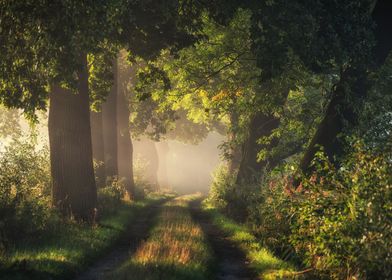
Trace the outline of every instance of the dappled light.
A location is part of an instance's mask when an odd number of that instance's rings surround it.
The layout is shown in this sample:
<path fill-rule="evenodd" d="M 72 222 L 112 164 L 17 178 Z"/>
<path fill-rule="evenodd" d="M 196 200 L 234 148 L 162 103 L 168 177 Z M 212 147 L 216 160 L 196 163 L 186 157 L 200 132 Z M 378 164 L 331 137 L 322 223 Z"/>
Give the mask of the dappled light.
<path fill-rule="evenodd" d="M 260 0 L 254 1 L 220 0 L 203 1 L 183 0 L 148 1 L 126 0 L 86 1 L 67 0 L 47 1 L 0 0 L 0 280 L 164 280 L 232 280 L 279 279 L 392 280 L 392 0 Z"/>

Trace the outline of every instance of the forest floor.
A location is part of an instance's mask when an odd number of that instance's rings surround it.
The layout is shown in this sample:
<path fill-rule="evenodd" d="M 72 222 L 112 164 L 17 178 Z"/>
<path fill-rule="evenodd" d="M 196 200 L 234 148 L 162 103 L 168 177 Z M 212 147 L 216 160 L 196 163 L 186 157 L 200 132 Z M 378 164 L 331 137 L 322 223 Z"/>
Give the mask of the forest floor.
<path fill-rule="evenodd" d="M 288 264 L 276 258 L 267 252 L 256 243 L 251 235 L 240 227 L 232 224 L 220 216 L 201 206 L 201 195 L 188 195 L 174 198 L 163 204 L 151 206 L 144 216 L 137 217 L 120 243 L 108 254 L 102 259 L 98 261 L 85 272 L 75 279 L 79 280 L 118 279 L 157 280 L 161 279 L 176 280 L 202 280 L 215 279 L 219 280 L 272 279 L 293 279 L 285 274 L 292 269 Z M 251 246 L 248 250 L 246 246 Z"/>

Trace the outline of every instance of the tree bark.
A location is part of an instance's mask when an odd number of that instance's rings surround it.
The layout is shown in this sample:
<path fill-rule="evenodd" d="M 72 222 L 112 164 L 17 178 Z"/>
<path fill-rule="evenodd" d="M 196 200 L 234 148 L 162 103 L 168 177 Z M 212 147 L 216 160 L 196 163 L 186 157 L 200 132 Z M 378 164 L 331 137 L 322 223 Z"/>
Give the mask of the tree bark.
<path fill-rule="evenodd" d="M 105 162 L 104 151 L 103 127 L 102 112 L 95 112 L 91 111 L 90 113 L 91 129 L 92 141 L 93 157 L 97 165 L 95 171 L 96 183 L 98 187 L 102 187 L 105 185 L 106 177 L 104 162 Z"/>
<path fill-rule="evenodd" d="M 82 58 L 83 68 L 78 74 L 78 93 L 74 94 L 69 90 L 62 88 L 58 85 L 53 85 L 50 94 L 49 119 L 49 136 L 53 201 L 54 205 L 66 216 L 72 216 L 79 220 L 92 221 L 95 217 L 95 210 L 97 198 L 96 187 L 94 177 L 90 120 L 90 114 L 88 84 L 87 59 L 85 55 Z"/>
<path fill-rule="evenodd" d="M 261 172 L 265 166 L 266 162 L 259 162 L 257 159 L 257 154 L 264 147 L 256 142 L 262 137 L 269 136 L 272 132 L 272 131 L 278 127 L 280 122 L 279 119 L 272 115 L 267 115 L 263 113 L 257 113 L 251 120 L 249 127 L 249 134 L 243 146 L 242 153 L 242 158 L 238 173 L 236 182 L 238 185 L 245 184 L 253 183 L 259 180 L 257 172 Z"/>
<path fill-rule="evenodd" d="M 360 107 L 356 111 L 354 105 L 361 106 L 361 100 L 365 98 L 371 86 L 368 76 L 368 70 L 374 71 L 383 65 L 392 47 L 392 16 L 392 1 L 384 0 L 378 1 L 373 12 L 373 18 L 376 24 L 375 34 L 376 40 L 376 45 L 374 49 L 374 63 L 366 69 L 363 65 L 357 66 L 351 66 L 342 73 L 340 81 L 335 88 L 324 118 L 320 124 L 300 163 L 299 167 L 301 172 L 306 175 L 311 172 L 311 163 L 314 158 L 317 151 L 322 147 L 330 160 L 338 165 L 339 159 L 344 153 L 344 143 L 339 139 L 339 135 L 344 132 L 345 127 L 355 126 L 358 117 L 356 112 L 360 111 Z"/>
<path fill-rule="evenodd" d="M 117 155 L 118 151 L 117 144 L 117 98 L 118 91 L 117 84 L 118 86 L 117 75 L 117 61 L 115 58 L 113 61 L 113 84 L 110 92 L 105 102 L 102 107 L 103 124 L 104 140 L 105 166 L 106 176 L 112 179 L 118 176 L 118 160 Z"/>
<path fill-rule="evenodd" d="M 130 133 L 129 120 L 130 113 L 128 103 L 126 99 L 126 87 L 122 87 L 122 90 L 118 92 L 117 105 L 117 120 L 118 132 L 117 136 L 118 144 L 118 173 L 119 177 L 125 179 L 125 186 L 128 193 L 131 198 L 134 198 L 134 191 L 133 164 L 133 146 L 131 137 Z"/>

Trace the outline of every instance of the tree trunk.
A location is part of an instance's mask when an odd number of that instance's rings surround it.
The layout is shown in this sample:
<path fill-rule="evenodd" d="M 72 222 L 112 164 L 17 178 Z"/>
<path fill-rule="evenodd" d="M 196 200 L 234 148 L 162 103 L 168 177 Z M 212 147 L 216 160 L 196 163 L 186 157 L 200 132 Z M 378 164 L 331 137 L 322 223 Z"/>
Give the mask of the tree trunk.
<path fill-rule="evenodd" d="M 249 134 L 246 141 L 243 146 L 242 153 L 242 158 L 238 173 L 236 182 L 238 185 L 252 183 L 256 182 L 259 180 L 257 172 L 261 172 L 267 163 L 263 162 L 259 162 L 257 159 L 258 152 L 264 147 L 256 142 L 262 137 L 269 136 L 272 132 L 272 131 L 278 127 L 280 122 L 278 118 L 277 118 L 272 115 L 268 115 L 261 113 L 257 113 L 252 119 L 249 126 Z"/>
<path fill-rule="evenodd" d="M 122 87 L 122 90 L 118 92 L 117 105 L 117 119 L 118 133 L 117 137 L 118 141 L 118 173 L 119 177 L 125 179 L 125 186 L 128 193 L 131 198 L 135 197 L 134 196 L 134 189 L 133 166 L 133 147 L 130 133 L 129 122 L 129 117 L 130 115 L 128 103 L 125 96 L 126 92 L 126 88 Z"/>
<path fill-rule="evenodd" d="M 339 135 L 344 132 L 345 127 L 349 127 L 355 125 L 358 117 L 356 112 L 360 112 L 360 107 L 355 109 L 355 106 L 360 106 L 362 101 L 366 96 L 371 85 L 367 76 L 369 68 L 374 71 L 383 65 L 392 47 L 392 18 L 392 1 L 383 0 L 378 1 L 373 12 L 373 17 L 376 23 L 376 27 L 375 34 L 377 43 L 374 49 L 374 56 L 375 60 L 373 65 L 367 69 L 362 65 L 358 67 L 352 66 L 347 69 L 342 73 L 340 82 L 336 86 L 329 104 L 324 118 L 320 124 L 300 163 L 299 167 L 303 174 L 308 174 L 311 170 L 310 165 L 316 153 L 322 146 L 329 159 L 337 165 L 339 157 L 344 154 L 343 142 L 339 139 Z"/>
<path fill-rule="evenodd" d="M 53 85 L 50 94 L 49 119 L 49 135 L 53 201 L 54 205 L 66 216 L 74 216 L 77 220 L 93 221 L 95 214 L 95 210 L 97 198 L 96 187 L 94 177 L 90 120 L 90 114 L 88 84 L 87 59 L 83 56 L 83 68 L 78 74 L 78 94 L 74 94 L 70 91 L 63 88 L 57 85 Z"/>
<path fill-rule="evenodd" d="M 103 128 L 102 112 L 95 112 L 91 111 L 90 113 L 91 129 L 92 141 L 93 157 L 96 163 L 95 172 L 96 182 L 98 187 L 103 187 L 106 182 L 106 176 L 104 162 L 105 162 L 104 151 Z"/>
<path fill-rule="evenodd" d="M 117 82 L 117 61 L 115 58 L 113 61 L 113 85 L 109 94 L 105 102 L 102 107 L 103 124 L 105 156 L 105 164 L 106 176 L 112 179 L 118 176 L 117 139 Z"/>

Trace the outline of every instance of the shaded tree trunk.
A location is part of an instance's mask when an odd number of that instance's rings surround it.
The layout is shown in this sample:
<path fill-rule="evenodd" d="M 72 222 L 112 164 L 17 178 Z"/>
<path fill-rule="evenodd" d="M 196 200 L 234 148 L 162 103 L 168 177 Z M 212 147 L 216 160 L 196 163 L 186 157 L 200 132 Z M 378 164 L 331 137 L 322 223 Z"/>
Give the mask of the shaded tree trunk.
<path fill-rule="evenodd" d="M 128 103 L 125 96 L 126 92 L 124 87 L 118 94 L 117 103 L 117 120 L 118 132 L 117 136 L 118 144 L 118 173 L 119 177 L 125 179 L 125 186 L 128 193 L 131 198 L 133 198 L 135 193 L 134 192 L 133 164 L 133 146 L 131 137 L 130 133 L 129 122 L 129 117 L 130 115 Z"/>
<path fill-rule="evenodd" d="M 117 61 L 115 58 L 113 61 L 113 84 L 110 92 L 105 102 L 102 107 L 103 127 L 104 137 L 105 169 L 107 178 L 112 178 L 118 176 L 118 160 L 117 155 L 118 151 L 117 144 L 117 98 L 118 91 L 117 87 L 118 83 L 117 78 Z"/>
<path fill-rule="evenodd" d="M 362 101 L 366 96 L 371 86 L 368 76 L 368 70 L 376 70 L 383 65 L 392 47 L 392 16 L 392 1 L 384 0 L 378 1 L 373 12 L 373 18 L 376 23 L 376 27 L 375 34 L 377 43 L 374 49 L 374 56 L 375 60 L 374 64 L 367 68 L 363 65 L 357 66 L 351 66 L 342 73 L 340 81 L 335 88 L 324 118 L 320 124 L 300 163 L 299 169 L 306 175 L 311 171 L 311 163 L 314 158 L 317 151 L 322 147 L 330 160 L 338 165 L 339 159 L 344 153 L 344 145 L 343 141 L 339 139 L 339 135 L 344 132 L 345 128 L 354 126 L 358 118 L 357 114 L 360 110 Z"/>
<path fill-rule="evenodd" d="M 237 177 L 236 183 L 240 185 L 241 184 L 253 183 L 259 180 L 257 172 L 261 172 L 266 166 L 267 162 L 265 161 L 260 162 L 257 160 L 257 156 L 263 146 L 256 142 L 262 137 L 269 136 L 272 132 L 275 129 L 279 126 L 280 120 L 272 115 L 268 115 L 261 113 L 257 113 L 252 119 L 249 126 L 249 135 L 246 141 L 243 146 L 242 153 L 242 158 Z"/>
<path fill-rule="evenodd" d="M 95 169 L 95 173 L 96 181 L 98 187 L 104 187 L 106 179 L 106 175 L 104 163 L 105 162 L 104 151 L 103 127 L 102 112 L 95 112 L 91 111 L 90 113 L 91 129 L 93 155 L 93 157 L 97 165 Z"/>
<path fill-rule="evenodd" d="M 93 166 L 89 100 L 87 62 L 86 56 L 82 57 L 83 68 L 78 74 L 78 94 L 74 94 L 70 91 L 63 88 L 57 85 L 52 86 L 50 95 L 49 118 L 49 136 L 53 201 L 54 205 L 66 216 L 73 216 L 79 220 L 92 221 L 95 216 L 95 210 L 97 197 Z"/>

